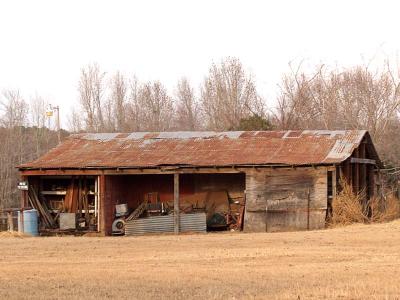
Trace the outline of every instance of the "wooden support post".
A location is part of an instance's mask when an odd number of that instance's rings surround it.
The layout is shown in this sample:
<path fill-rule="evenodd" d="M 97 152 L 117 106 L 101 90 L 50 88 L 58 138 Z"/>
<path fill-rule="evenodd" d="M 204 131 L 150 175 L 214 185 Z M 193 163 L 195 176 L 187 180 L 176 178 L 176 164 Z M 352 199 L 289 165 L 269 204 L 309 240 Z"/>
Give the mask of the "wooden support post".
<path fill-rule="evenodd" d="M 8 227 L 8 231 L 12 232 L 13 230 L 14 232 L 13 218 L 12 211 L 8 211 L 10 212 L 7 212 L 7 217 Z"/>
<path fill-rule="evenodd" d="M 361 193 L 362 191 L 362 196 L 364 204 L 366 205 L 367 196 L 366 198 L 367 191 L 366 188 L 367 188 L 367 184 L 366 179 L 367 179 L 366 172 L 366 164 L 364 163 L 358 163 L 360 171 L 359 185 L 359 189 Z M 359 156 L 361 159 L 365 159 L 366 154 L 365 143 L 361 143 L 360 145 Z"/>
<path fill-rule="evenodd" d="M 348 185 L 352 186 L 352 168 L 350 162 L 350 158 L 344 162 L 344 176 L 343 180 L 345 180 Z"/>
<path fill-rule="evenodd" d="M 369 199 L 376 196 L 375 183 L 375 173 L 374 168 L 373 166 L 369 166 L 368 171 L 368 180 L 369 178 L 368 187 L 368 193 Z"/>
<path fill-rule="evenodd" d="M 179 233 L 179 208 L 180 204 L 179 197 L 179 173 L 175 173 L 174 176 L 174 233 L 177 234 Z"/>
<path fill-rule="evenodd" d="M 353 170 L 354 168 L 353 186 L 353 190 L 355 194 L 358 194 L 360 190 L 360 184 L 359 186 L 360 179 L 359 181 L 360 176 L 359 171 L 360 168 L 359 164 L 352 164 Z M 355 151 L 355 157 L 358 158 L 359 156 L 359 151 L 358 147 Z"/>
<path fill-rule="evenodd" d="M 335 185 L 336 191 L 336 195 L 340 193 L 341 192 L 343 187 L 342 184 L 343 184 L 342 179 L 345 180 L 347 180 L 347 178 L 345 175 L 345 167 L 344 162 L 336 167 L 336 176 L 335 180 L 336 186 Z"/>
<path fill-rule="evenodd" d="M 336 167 L 336 165 L 332 172 L 332 202 L 334 201 L 337 195 L 338 191 L 337 185 L 338 185 L 337 179 L 337 175 L 338 169 L 340 173 L 341 171 L 341 167 Z"/>
<path fill-rule="evenodd" d="M 24 233 L 24 211 L 22 207 L 20 211 L 20 216 L 19 225 L 20 225 L 22 226 L 18 226 L 18 230 L 20 233 Z"/>
<path fill-rule="evenodd" d="M 98 202 L 99 210 L 99 214 L 100 214 L 98 227 L 102 233 L 106 234 L 105 221 L 106 223 L 105 217 L 106 219 L 106 215 L 105 206 L 106 208 L 105 201 L 105 175 L 103 174 L 99 176 L 99 186 L 98 188 L 100 192 L 99 199 L 99 204 Z"/>
<path fill-rule="evenodd" d="M 28 206 L 28 202 L 27 195 L 28 191 L 24 190 L 21 190 L 21 197 L 20 202 L 21 208 L 27 207 Z M 21 176 L 21 181 L 28 181 L 28 180 L 28 176 Z M 28 186 L 29 186 L 29 182 L 28 182 Z"/>
<path fill-rule="evenodd" d="M 307 198 L 307 230 L 310 230 L 310 208 L 311 200 L 310 193 L 310 189 L 308 189 Z"/>
<path fill-rule="evenodd" d="M 21 207 L 20 214 L 18 222 L 18 232 L 23 233 L 24 233 L 24 208 L 29 205 L 27 205 L 27 195 L 28 191 L 23 190 L 22 192 L 21 190 Z M 23 180 L 25 180 L 28 178 L 26 177 L 22 177 Z M 28 185 L 29 187 L 29 182 Z"/>

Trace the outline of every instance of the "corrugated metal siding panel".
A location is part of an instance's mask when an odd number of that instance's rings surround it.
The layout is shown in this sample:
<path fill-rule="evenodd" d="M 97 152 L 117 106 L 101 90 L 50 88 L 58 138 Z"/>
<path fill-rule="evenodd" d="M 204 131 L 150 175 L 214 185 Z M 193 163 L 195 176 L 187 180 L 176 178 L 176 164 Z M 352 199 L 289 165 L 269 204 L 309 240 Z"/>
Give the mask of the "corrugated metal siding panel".
<path fill-rule="evenodd" d="M 180 217 L 180 231 L 183 232 L 206 232 L 206 214 L 204 213 L 198 213 L 194 214 L 181 214 Z"/>
<path fill-rule="evenodd" d="M 108 168 L 125 167 L 130 168 L 168 166 L 216 166 L 280 164 L 287 165 L 301 165 L 331 163 L 340 163 L 349 157 L 367 133 L 363 130 L 345 130 L 337 131 L 315 130 L 316 131 L 306 130 L 302 131 L 263 131 L 205 132 L 177 132 L 116 134 L 84 134 L 72 135 L 60 145 L 35 161 L 19 166 L 23 169 L 30 168 Z"/>
<path fill-rule="evenodd" d="M 140 235 L 152 233 L 170 233 L 174 232 L 174 224 L 173 215 L 169 215 L 165 216 L 156 216 L 134 220 L 126 223 L 125 231 L 125 235 L 129 236 L 132 235 Z M 195 214 L 180 214 L 180 232 L 206 232 L 206 213 L 197 213 Z"/>
<path fill-rule="evenodd" d="M 160 233 L 173 232 L 174 228 L 173 215 L 169 215 L 165 216 L 157 216 L 146 218 L 139 219 L 128 222 L 126 222 L 125 229 L 125 235 L 142 235 L 148 233 Z"/>

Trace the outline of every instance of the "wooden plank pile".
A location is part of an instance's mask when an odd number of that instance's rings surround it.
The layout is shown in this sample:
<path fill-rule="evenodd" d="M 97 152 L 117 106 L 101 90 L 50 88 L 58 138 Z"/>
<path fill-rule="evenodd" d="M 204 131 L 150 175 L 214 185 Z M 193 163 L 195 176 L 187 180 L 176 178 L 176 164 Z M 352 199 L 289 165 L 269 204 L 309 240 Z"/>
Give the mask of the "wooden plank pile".
<path fill-rule="evenodd" d="M 40 216 L 42 221 L 43 221 L 46 228 L 56 228 L 56 221 L 55 221 L 57 217 L 53 218 L 50 212 L 48 207 L 46 206 L 45 202 L 41 202 L 36 192 L 32 186 L 30 186 L 28 192 L 28 198 L 30 203 L 33 208 L 37 210 Z"/>
<path fill-rule="evenodd" d="M 79 188 L 78 184 L 76 184 L 76 181 L 74 177 L 71 180 L 71 184 L 67 187 L 66 194 L 64 202 L 64 212 L 71 213 L 76 213 L 77 209 L 78 198 Z"/>

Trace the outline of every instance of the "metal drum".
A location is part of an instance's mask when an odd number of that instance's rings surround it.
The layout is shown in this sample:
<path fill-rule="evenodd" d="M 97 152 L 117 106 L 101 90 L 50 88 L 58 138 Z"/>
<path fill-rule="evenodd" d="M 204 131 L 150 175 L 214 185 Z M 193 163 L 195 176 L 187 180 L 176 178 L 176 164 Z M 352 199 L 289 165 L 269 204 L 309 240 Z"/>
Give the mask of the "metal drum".
<path fill-rule="evenodd" d="M 34 236 L 38 236 L 39 235 L 38 228 L 38 215 L 37 210 L 33 209 L 29 210 L 23 211 L 24 221 L 24 233 L 30 235 Z M 22 228 L 22 227 L 20 215 L 21 212 L 19 210 L 18 215 L 18 229 L 20 233 Z"/>

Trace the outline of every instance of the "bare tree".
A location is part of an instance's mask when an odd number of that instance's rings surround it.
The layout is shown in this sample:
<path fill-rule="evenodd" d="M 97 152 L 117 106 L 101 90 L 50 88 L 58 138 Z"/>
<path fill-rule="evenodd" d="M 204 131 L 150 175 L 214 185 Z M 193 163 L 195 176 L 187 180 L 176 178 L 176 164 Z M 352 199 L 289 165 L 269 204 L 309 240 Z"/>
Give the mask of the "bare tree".
<path fill-rule="evenodd" d="M 29 115 L 31 120 L 31 124 L 36 127 L 40 128 L 45 126 L 46 120 L 46 110 L 48 106 L 49 103 L 44 98 L 37 94 L 35 96 L 30 99 L 30 106 Z"/>
<path fill-rule="evenodd" d="M 227 58 L 218 65 L 213 64 L 210 69 L 208 75 L 204 81 L 201 91 L 201 104 L 206 117 L 206 126 L 211 129 L 218 130 L 224 130 L 237 127 L 241 119 L 254 115 L 264 115 L 264 106 L 262 101 L 257 92 L 255 83 L 251 75 L 246 73 L 240 61 L 235 58 Z"/>
<path fill-rule="evenodd" d="M 280 87 L 281 93 L 278 97 L 278 102 L 276 122 L 279 128 L 286 129 L 291 129 L 295 128 L 299 129 L 307 127 L 315 118 L 318 113 L 318 107 L 315 106 L 314 97 L 310 88 L 310 84 L 319 73 L 320 69 L 314 75 L 310 76 L 300 72 L 301 63 L 298 67 L 295 71 L 290 64 L 290 73 L 283 76 L 282 83 Z"/>
<path fill-rule="evenodd" d="M 30 114 L 31 122 L 35 129 L 35 133 L 36 155 L 38 156 L 42 154 L 45 148 L 47 151 L 48 145 L 47 147 L 43 147 L 43 143 L 46 142 L 47 146 L 49 143 L 49 136 L 48 131 L 45 127 L 46 119 L 46 109 L 49 103 L 43 98 L 37 94 L 30 99 Z"/>
<path fill-rule="evenodd" d="M 127 130 L 132 131 L 138 131 L 142 130 L 141 121 L 143 118 L 143 112 L 142 114 L 143 109 L 140 104 L 139 99 L 139 94 L 141 86 L 137 78 L 134 76 L 129 82 L 128 88 L 130 92 L 127 92 L 127 99 L 125 107 L 126 107 L 125 111 L 126 121 Z"/>
<path fill-rule="evenodd" d="M 389 65 L 385 65 L 382 69 L 373 72 L 366 66 L 360 66 L 343 70 L 335 69 L 327 72 L 324 67 L 318 67 L 314 74 L 309 75 L 302 71 L 299 67 L 284 76 L 281 87 L 281 93 L 278 99 L 278 108 L 276 114 L 276 123 L 280 129 L 368 129 L 378 148 L 383 148 L 389 141 L 385 140 L 389 128 L 397 128 L 394 122 L 398 122 L 398 112 L 400 104 L 400 81 L 397 75 L 390 69 Z"/>
<path fill-rule="evenodd" d="M 72 108 L 70 113 L 68 117 L 68 126 L 70 131 L 76 133 L 82 131 L 84 127 L 82 123 L 82 118 L 80 114 L 80 111 L 78 111 L 74 108 Z"/>
<path fill-rule="evenodd" d="M 168 96 L 166 88 L 158 81 L 153 82 L 149 82 L 141 86 L 138 93 L 137 104 L 138 102 L 138 114 L 140 125 L 140 130 L 157 131 L 163 131 L 172 129 L 174 112 L 172 99 Z"/>
<path fill-rule="evenodd" d="M 17 192 L 15 188 L 17 179 L 15 166 L 23 162 L 24 154 L 24 142 L 23 137 L 24 131 L 24 127 L 27 123 L 27 115 L 28 107 L 18 90 L 5 90 L 3 93 L 3 99 L 1 102 L 1 108 L 2 114 L 0 120 L 2 126 L 1 130 L 0 159 L 0 203 L 4 206 L 8 206 L 12 203 L 12 199 L 15 198 Z"/>
<path fill-rule="evenodd" d="M 80 102 L 84 111 L 86 115 L 85 121 L 86 125 L 86 129 L 90 132 L 97 131 L 102 131 L 105 129 L 105 125 L 102 108 L 103 103 L 104 83 L 104 79 L 105 73 L 101 71 L 97 64 L 93 64 L 86 67 L 87 68 L 82 68 L 81 73 L 79 84 Z"/>
<path fill-rule="evenodd" d="M 4 127 L 8 128 L 12 128 L 25 125 L 27 120 L 28 105 L 22 97 L 19 90 L 3 90 L 3 96 L 4 100 L 1 103 L 3 113 L 1 117 L 1 123 Z"/>
<path fill-rule="evenodd" d="M 119 72 L 118 72 L 112 77 L 110 86 L 111 88 L 110 102 L 111 102 L 113 108 L 112 113 L 112 117 L 114 120 L 115 124 L 114 126 L 117 131 L 123 132 L 127 130 L 126 117 L 126 112 L 125 114 L 126 107 L 127 85 L 125 77 Z"/>
<path fill-rule="evenodd" d="M 196 130 L 200 128 L 200 111 L 199 106 L 194 95 L 194 91 L 189 82 L 186 78 L 182 78 L 178 83 L 176 89 L 175 95 L 176 105 L 176 128 L 180 130 Z"/>

